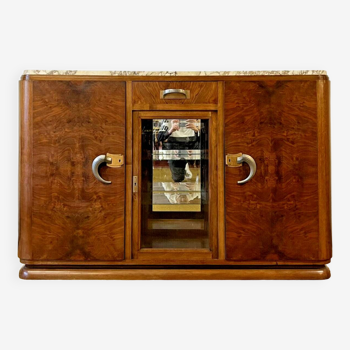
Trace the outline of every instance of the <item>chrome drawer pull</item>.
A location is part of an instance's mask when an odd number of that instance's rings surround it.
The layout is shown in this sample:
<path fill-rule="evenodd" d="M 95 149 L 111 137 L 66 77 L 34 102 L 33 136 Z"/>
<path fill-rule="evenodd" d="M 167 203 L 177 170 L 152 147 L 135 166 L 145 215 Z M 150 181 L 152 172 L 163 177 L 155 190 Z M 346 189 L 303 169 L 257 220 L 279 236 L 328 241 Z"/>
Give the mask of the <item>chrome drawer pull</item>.
<path fill-rule="evenodd" d="M 179 89 L 167 89 L 165 90 L 161 90 L 161 98 L 164 99 L 188 99 L 190 96 L 190 92 L 189 90 Z M 178 96 L 178 95 L 182 95 L 183 96 Z"/>

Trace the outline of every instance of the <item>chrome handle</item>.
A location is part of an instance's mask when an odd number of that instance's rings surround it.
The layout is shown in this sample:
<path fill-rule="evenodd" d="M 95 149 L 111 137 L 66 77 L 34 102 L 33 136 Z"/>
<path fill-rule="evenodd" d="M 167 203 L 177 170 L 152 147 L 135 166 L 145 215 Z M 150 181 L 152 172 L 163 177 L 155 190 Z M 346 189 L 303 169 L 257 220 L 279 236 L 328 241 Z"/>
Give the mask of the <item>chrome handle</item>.
<path fill-rule="evenodd" d="M 244 162 L 248 164 L 250 168 L 250 172 L 247 178 L 243 180 L 236 182 L 239 184 L 244 184 L 246 183 L 253 178 L 256 172 L 256 163 L 254 159 L 249 155 L 245 154 L 241 154 L 243 155 L 237 158 L 237 162 L 238 164 L 242 164 Z"/>
<path fill-rule="evenodd" d="M 102 163 L 106 163 L 107 162 L 107 158 L 106 155 L 99 155 L 93 160 L 92 165 L 92 171 L 96 179 L 105 184 L 111 184 L 111 181 L 107 181 L 102 178 L 99 173 L 99 167 Z"/>
<path fill-rule="evenodd" d="M 111 154 L 107 153 L 106 155 L 100 155 L 95 158 L 92 163 L 92 171 L 96 179 L 105 184 L 111 184 L 111 181 L 104 180 L 100 175 L 99 172 L 99 166 L 104 163 L 109 167 L 115 168 L 117 167 L 121 167 L 124 163 L 124 159 L 123 155 L 117 154 Z"/>
<path fill-rule="evenodd" d="M 165 90 L 161 90 L 161 98 L 165 99 L 167 95 L 176 94 L 180 94 L 184 96 L 184 99 L 186 99 L 190 97 L 190 92 L 189 90 L 179 89 L 167 89 Z M 179 98 L 175 96 L 173 97 L 169 96 L 168 98 L 172 98 L 174 99 Z"/>
<path fill-rule="evenodd" d="M 245 162 L 249 165 L 250 169 L 250 173 L 246 179 L 236 182 L 239 184 L 244 184 L 248 182 L 248 181 L 252 179 L 256 172 L 256 163 L 254 159 L 249 155 L 240 153 L 236 154 L 227 154 L 226 157 L 226 165 L 229 167 L 241 167 L 243 162 Z"/>

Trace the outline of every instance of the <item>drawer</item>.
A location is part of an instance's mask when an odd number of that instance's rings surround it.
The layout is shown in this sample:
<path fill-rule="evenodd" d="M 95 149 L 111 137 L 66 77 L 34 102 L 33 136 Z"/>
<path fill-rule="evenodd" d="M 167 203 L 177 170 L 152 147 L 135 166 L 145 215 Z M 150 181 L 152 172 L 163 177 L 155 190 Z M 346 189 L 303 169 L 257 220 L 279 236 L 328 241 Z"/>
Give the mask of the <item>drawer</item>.
<path fill-rule="evenodd" d="M 195 105 L 194 109 L 216 109 L 218 101 L 218 82 L 133 82 L 133 109 L 145 110 L 150 109 L 183 109 L 188 108 L 188 105 Z"/>

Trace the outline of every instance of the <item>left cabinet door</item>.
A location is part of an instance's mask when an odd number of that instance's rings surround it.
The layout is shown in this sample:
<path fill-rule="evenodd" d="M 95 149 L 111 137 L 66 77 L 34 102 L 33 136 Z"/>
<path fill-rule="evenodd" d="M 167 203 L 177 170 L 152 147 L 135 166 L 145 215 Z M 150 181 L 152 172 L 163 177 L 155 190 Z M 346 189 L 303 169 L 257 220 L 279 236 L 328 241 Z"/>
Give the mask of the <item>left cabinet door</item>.
<path fill-rule="evenodd" d="M 92 163 L 95 157 L 108 153 L 125 155 L 125 82 L 76 80 L 35 80 L 33 81 L 21 81 L 20 88 L 21 95 L 20 178 L 19 257 L 24 260 L 39 261 L 109 261 L 122 260 L 124 256 L 124 213 L 125 191 L 125 167 L 111 168 L 102 165 L 99 172 L 103 178 L 112 182 L 105 185 L 96 179 L 92 172 Z"/>

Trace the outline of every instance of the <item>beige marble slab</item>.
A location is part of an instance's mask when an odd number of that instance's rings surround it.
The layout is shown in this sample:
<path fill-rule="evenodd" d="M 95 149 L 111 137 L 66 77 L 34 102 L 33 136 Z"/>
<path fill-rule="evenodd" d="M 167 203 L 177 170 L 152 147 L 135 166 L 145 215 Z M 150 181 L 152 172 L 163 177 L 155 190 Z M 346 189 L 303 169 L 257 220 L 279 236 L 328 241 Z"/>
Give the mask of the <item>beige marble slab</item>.
<path fill-rule="evenodd" d="M 292 70 L 270 71 L 89 71 L 67 70 L 25 70 L 23 74 L 26 75 L 76 75 L 99 76 L 244 76 L 261 75 L 265 76 L 288 75 L 327 75 L 326 70 Z"/>

